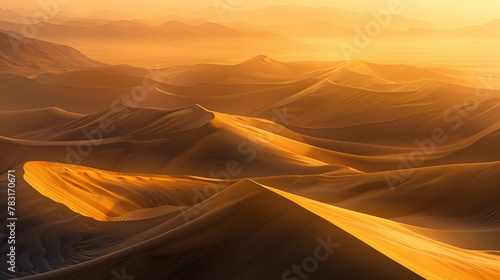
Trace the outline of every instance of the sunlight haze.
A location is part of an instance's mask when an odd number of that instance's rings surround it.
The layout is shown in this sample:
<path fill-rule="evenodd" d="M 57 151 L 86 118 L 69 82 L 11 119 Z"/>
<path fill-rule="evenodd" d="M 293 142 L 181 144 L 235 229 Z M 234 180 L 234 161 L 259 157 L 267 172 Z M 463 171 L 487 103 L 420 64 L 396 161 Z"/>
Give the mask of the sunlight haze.
<path fill-rule="evenodd" d="M 483 24 L 498 17 L 500 9 L 500 0 L 457 1 L 449 0 L 423 0 L 419 1 L 401 0 L 402 4 L 405 8 L 401 15 L 427 21 L 439 27 L 450 28 L 471 25 Z M 84 15 L 97 10 L 116 10 L 131 11 L 143 14 L 148 14 L 163 8 L 176 8 L 188 11 L 212 6 L 217 3 L 230 3 L 224 0 L 211 0 L 185 1 L 178 0 L 164 1 L 157 1 L 151 0 L 147 1 L 113 0 L 106 1 L 94 0 L 83 1 L 79 0 L 70 1 L 60 0 L 60 4 L 66 2 L 63 9 L 77 14 Z M 383 0 L 361 1 L 362 0 L 340 1 L 318 0 L 309 1 L 301 0 L 288 1 L 284 0 L 250 1 L 241 0 L 241 4 L 234 4 L 234 9 L 248 10 L 257 9 L 275 5 L 299 5 L 311 7 L 334 7 L 349 10 L 364 12 L 377 11 L 386 7 L 389 1 Z M 0 0 L 1 7 L 5 9 L 36 9 L 40 4 L 48 1 L 29 0 L 17 2 Z"/>

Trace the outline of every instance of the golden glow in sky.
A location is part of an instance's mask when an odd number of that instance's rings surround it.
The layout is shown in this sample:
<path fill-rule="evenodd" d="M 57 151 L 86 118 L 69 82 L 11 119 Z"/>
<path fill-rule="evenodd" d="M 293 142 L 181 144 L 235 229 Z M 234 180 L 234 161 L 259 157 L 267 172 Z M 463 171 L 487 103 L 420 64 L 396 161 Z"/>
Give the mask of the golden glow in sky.
<path fill-rule="evenodd" d="M 82 15 L 98 10 L 126 10 L 144 14 L 151 13 L 163 8 L 178 8 L 186 11 L 210 7 L 217 1 L 236 3 L 236 9 L 248 10 L 262 8 L 267 6 L 291 4 L 313 7 L 322 7 L 326 6 L 364 12 L 382 10 L 389 1 L 400 1 L 404 8 L 401 15 L 427 21 L 437 26 L 450 27 L 478 24 L 483 24 L 495 18 L 500 18 L 500 0 L 384 0 L 312 0 L 195 0 L 191 1 L 179 0 L 145 0 L 141 1 L 131 0 L 28 0 L 19 1 L 0 0 L 0 6 L 4 9 L 37 9 L 41 4 L 56 1 L 63 3 L 63 9 L 72 12 Z"/>

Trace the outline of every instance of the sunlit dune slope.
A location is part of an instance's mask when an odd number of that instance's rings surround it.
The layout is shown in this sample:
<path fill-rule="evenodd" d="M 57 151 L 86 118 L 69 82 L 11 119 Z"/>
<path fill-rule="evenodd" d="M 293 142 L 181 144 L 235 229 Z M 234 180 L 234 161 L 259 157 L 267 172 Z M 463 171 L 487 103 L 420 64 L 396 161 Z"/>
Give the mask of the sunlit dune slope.
<path fill-rule="evenodd" d="M 208 191 L 216 188 L 216 180 L 205 180 L 197 178 L 176 178 L 166 175 L 158 175 L 152 176 L 145 174 L 129 174 L 100 171 L 91 168 L 54 163 L 38 162 L 29 162 L 24 165 L 25 175 L 24 179 L 39 192 L 49 198 L 66 206 L 77 213 L 101 221 L 137 219 L 143 219 L 165 214 L 173 209 L 191 206 L 194 202 L 192 194 L 198 192 Z M 155 213 L 146 210 L 161 206 L 170 206 L 166 209 L 156 209 Z M 142 211 L 142 215 L 132 214 L 130 213 Z"/>
<path fill-rule="evenodd" d="M 73 253 L 66 258 L 67 263 L 58 269 L 51 268 L 54 264 L 62 265 L 60 255 L 64 254 L 47 242 L 30 244 L 27 250 L 47 250 L 51 254 L 35 256 L 26 263 L 24 255 L 19 258 L 23 268 L 30 262 L 47 264 L 34 270 L 44 273 L 26 279 L 64 279 L 71 275 L 77 275 L 77 279 L 106 279 L 112 277 L 110 270 L 117 261 L 125 265 L 141 263 L 134 270 L 142 276 L 152 278 L 160 272 L 172 279 L 181 279 L 188 276 L 192 279 L 222 278 L 229 279 L 254 279 L 258 277 L 279 278 L 294 264 L 299 263 L 319 245 L 319 239 L 337 244 L 326 263 L 315 272 L 311 279 L 322 279 L 334 276 L 338 279 L 364 278 L 368 277 L 387 278 L 421 279 L 412 272 L 335 226 L 327 223 L 315 215 L 248 180 L 243 180 L 224 189 L 220 193 L 197 204 L 173 217 L 169 215 L 158 216 L 143 220 L 132 220 L 117 222 L 101 222 L 90 219 L 83 219 L 79 216 L 70 219 L 55 215 L 56 206 L 51 205 L 43 219 L 31 219 L 31 228 L 38 228 L 42 233 L 58 236 L 59 247 L 72 248 Z M 36 193 L 31 193 L 34 207 L 43 200 Z M 39 165 L 45 174 L 54 174 L 54 170 L 47 165 Z M 98 177 L 87 177 L 97 186 L 104 186 Z M 26 176 L 37 176 L 29 173 L 42 171 L 27 168 Z M 75 187 L 74 181 L 67 181 L 67 187 Z M 164 213 L 161 208 L 154 208 L 151 212 Z M 103 197 L 113 196 L 113 193 L 102 193 Z M 69 233 L 74 238 L 61 238 Z M 354 269 L 360 265 L 364 266 L 364 270 Z M 187 268 L 198 265 L 196 271 Z M 88 230 L 75 231 L 83 226 Z M 78 188 L 68 189 L 78 193 Z M 25 218 L 36 216 L 33 212 Z M 144 199 L 138 196 L 130 199 Z"/>
<path fill-rule="evenodd" d="M 498 264 L 500 260 L 500 255 L 486 252 L 465 250 L 450 246 L 422 236 L 408 229 L 402 224 L 332 206 L 274 189 L 269 187 L 268 189 L 296 203 L 341 228 L 391 258 L 427 279 L 496 279 L 500 273 L 500 268 Z"/>
<path fill-rule="evenodd" d="M 72 163 L 119 171 L 172 174 L 185 174 L 207 177 L 236 178 L 282 174 L 305 174 L 337 171 L 351 173 L 358 172 L 350 168 L 346 160 L 340 160 L 338 154 L 303 143 L 300 136 L 272 122 L 266 120 L 235 116 L 209 111 L 197 105 L 174 110 L 122 107 L 121 113 L 108 110 L 73 120 L 58 126 L 34 133 L 26 133 L 19 139 L 4 137 L 0 138 L 0 149 L 15 146 L 20 150 L 17 156 L 4 164 L 22 164 L 23 162 L 36 160 Z"/>

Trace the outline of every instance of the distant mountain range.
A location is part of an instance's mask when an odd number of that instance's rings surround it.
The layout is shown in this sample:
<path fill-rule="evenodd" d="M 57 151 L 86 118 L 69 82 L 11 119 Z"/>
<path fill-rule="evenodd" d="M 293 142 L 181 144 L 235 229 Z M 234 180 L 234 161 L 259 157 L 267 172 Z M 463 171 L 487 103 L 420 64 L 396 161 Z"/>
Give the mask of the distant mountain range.
<path fill-rule="evenodd" d="M 4 69 L 31 69 L 35 70 L 57 68 L 67 68 L 84 67 L 103 66 L 104 64 L 93 60 L 87 57 L 77 50 L 71 47 L 52 43 L 25 37 L 12 32 L 5 33 L 0 31 L 0 70 Z"/>
<path fill-rule="evenodd" d="M 72 21 L 66 24 L 41 23 L 31 26 L 28 30 L 36 30 L 36 38 L 45 40 L 71 42 L 71 40 L 88 40 L 111 41 L 121 40 L 140 41 L 152 41 L 156 42 L 161 41 L 171 42 L 186 40 L 199 40 L 215 38 L 250 39 L 262 39 L 289 40 L 280 35 L 265 31 L 238 31 L 226 26 L 220 24 L 207 22 L 197 25 L 191 25 L 177 21 L 169 21 L 157 26 L 152 26 L 139 22 L 127 20 L 122 20 L 113 22 L 95 23 L 91 23 L 88 21 L 83 20 L 81 21 Z M 0 21 L 0 29 L 14 32 L 22 34 L 27 29 L 24 24 L 2 21 Z"/>
<path fill-rule="evenodd" d="M 176 9 L 164 9 L 148 15 L 141 15 L 134 12 L 102 11 L 93 12 L 84 17 L 63 11 L 49 18 L 47 22 L 40 22 L 29 16 L 35 13 L 29 10 L 12 11 L 0 9 L 0 31 L 12 32 L 36 39 L 74 47 L 89 56 L 104 62 L 114 64 L 152 64 L 175 65 L 179 61 L 233 62 L 262 53 L 281 59 L 315 60 L 327 58 L 331 60 L 344 60 L 350 57 L 342 46 L 348 45 L 353 54 L 359 55 L 361 59 L 370 60 L 377 59 L 391 47 L 394 41 L 405 41 L 408 37 L 421 41 L 426 39 L 445 38 L 438 51 L 436 48 L 426 49 L 420 44 L 415 46 L 420 49 L 416 53 L 411 42 L 409 48 L 398 47 L 397 51 L 409 57 L 418 56 L 423 53 L 427 53 L 423 59 L 428 60 L 431 54 L 437 58 L 448 56 L 452 59 L 457 56 L 466 59 L 475 56 L 488 57 L 491 65 L 496 65 L 496 55 L 493 51 L 469 53 L 473 47 L 469 46 L 465 49 L 454 40 L 447 40 L 446 38 L 481 38 L 481 40 L 497 40 L 500 27 L 500 19 L 481 25 L 464 27 L 452 30 L 439 30 L 429 23 L 396 15 L 389 15 L 382 13 L 362 13 L 333 8 L 311 8 L 293 5 L 282 5 L 251 11 L 234 9 L 225 13 L 222 20 L 213 8 L 208 8 L 187 12 Z M 380 37 L 377 44 L 369 44 L 367 32 L 377 24 L 382 26 L 375 37 Z M 440 50 L 445 49 L 447 54 L 443 56 Z M 10 60 L 4 56 L 3 61 Z M 16 63 L 12 60 L 8 63 Z"/>
<path fill-rule="evenodd" d="M 405 32 L 400 33 L 397 35 L 412 36 L 450 36 L 473 37 L 499 37 L 500 25 L 500 19 L 496 19 L 482 25 L 467 26 L 448 31 L 446 30 L 432 30 L 416 28 L 413 28 Z"/>
<path fill-rule="evenodd" d="M 252 11 L 236 10 L 224 14 L 224 19 L 222 19 L 214 8 L 210 7 L 188 12 L 177 9 L 163 9 L 148 15 L 141 15 L 136 13 L 125 11 L 117 11 L 103 10 L 90 13 L 84 17 L 80 17 L 70 13 L 64 12 L 50 18 L 52 23 L 61 23 L 79 18 L 97 20 L 104 20 L 109 22 L 123 20 L 144 20 L 154 23 L 185 19 L 191 20 L 195 19 L 221 23 L 236 21 L 241 21 L 249 23 L 256 26 L 262 27 L 278 25 L 299 25 L 308 24 L 316 22 L 326 22 L 338 27 L 350 27 L 358 25 L 362 25 L 372 20 L 378 13 L 363 13 L 334 8 L 325 7 L 321 8 L 313 8 L 294 5 L 278 5 Z M 404 31 L 413 28 L 419 28 L 434 29 L 433 25 L 423 21 L 408 18 L 396 15 L 391 18 L 389 29 Z M 0 10 L 0 14 L 3 21 L 22 22 L 19 19 L 23 14 L 13 11 L 5 10 Z M 24 11 L 25 15 L 35 14 L 28 11 Z"/>
<path fill-rule="evenodd" d="M 252 11 L 234 10 L 224 14 L 223 21 L 213 8 L 206 8 L 188 12 L 177 9 L 162 9 L 148 15 L 142 15 L 132 12 L 103 10 L 90 13 L 84 18 L 68 12 L 62 12 L 50 18 L 50 23 L 36 26 L 38 33 L 36 38 L 49 40 L 55 36 L 67 36 L 68 38 L 110 40 L 129 38 L 136 40 L 160 40 L 167 37 L 173 40 L 188 39 L 193 40 L 216 36 L 244 37 L 253 36 L 276 37 L 278 34 L 291 37 L 297 36 L 310 37 L 353 36 L 355 27 L 363 28 L 369 23 L 383 16 L 388 24 L 384 28 L 388 33 L 408 36 L 435 35 L 478 36 L 496 36 L 499 29 L 500 20 L 494 20 L 484 25 L 478 26 L 468 26 L 449 31 L 436 29 L 432 24 L 426 22 L 397 15 L 392 15 L 388 17 L 377 12 L 371 13 L 363 13 L 328 7 L 318 8 L 313 8 L 294 5 L 279 5 Z M 33 14 L 25 10 L 21 12 L 0 9 L 0 29 L 22 33 L 22 29 L 27 23 L 38 23 L 26 15 Z M 261 32 L 252 34 L 248 34 L 257 31 L 271 32 L 275 34 Z"/>

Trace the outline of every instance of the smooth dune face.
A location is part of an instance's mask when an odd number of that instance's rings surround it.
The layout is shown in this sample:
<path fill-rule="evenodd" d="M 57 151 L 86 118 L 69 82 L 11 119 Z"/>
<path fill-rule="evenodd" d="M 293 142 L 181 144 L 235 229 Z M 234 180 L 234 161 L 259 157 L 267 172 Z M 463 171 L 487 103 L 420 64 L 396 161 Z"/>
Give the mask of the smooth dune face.
<path fill-rule="evenodd" d="M 12 169 L 16 176 L 14 221 L 2 198 L 0 219 L 15 223 L 16 244 L 11 243 L 12 228 L 0 246 L 0 279 L 74 279 L 78 280 L 225 279 L 302 279 L 500 279 L 500 246 L 500 52 L 499 21 L 486 12 L 466 18 L 462 15 L 486 10 L 481 1 L 466 3 L 453 2 L 449 9 L 436 11 L 450 3 L 390 1 L 373 11 L 362 8 L 377 4 L 342 4 L 335 1 L 307 1 L 307 6 L 287 5 L 286 1 L 215 1 L 211 7 L 195 9 L 201 3 L 162 1 L 120 4 L 119 13 L 112 1 L 87 1 L 82 7 L 80 1 L 41 1 L 35 9 L 13 9 L 30 6 L 29 1 L 5 3 L 0 10 L 0 197 L 12 200 Z M 15 244 L 15 266 L 8 254 Z M 492 0 L 487 10 L 493 10 L 500 1 Z M 169 8 L 141 13 L 161 5 Z M 135 5 L 141 6 L 135 11 L 124 10 Z"/>
<path fill-rule="evenodd" d="M 267 187 L 271 191 L 275 192 L 327 220 L 353 235 L 426 279 L 496 279 L 500 273 L 499 263 L 500 255 L 490 252 L 464 250 L 427 238 L 406 228 L 404 224 L 378 218 L 351 211 L 325 204 L 299 196 Z"/>

